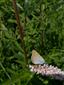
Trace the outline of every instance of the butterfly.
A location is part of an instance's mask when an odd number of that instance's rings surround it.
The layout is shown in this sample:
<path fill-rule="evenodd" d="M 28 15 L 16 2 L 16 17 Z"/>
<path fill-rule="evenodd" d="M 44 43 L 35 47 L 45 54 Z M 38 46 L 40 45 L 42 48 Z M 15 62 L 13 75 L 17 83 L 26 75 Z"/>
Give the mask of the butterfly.
<path fill-rule="evenodd" d="M 45 61 L 41 55 L 35 50 L 32 50 L 32 53 L 31 60 L 33 64 L 44 64 L 45 62 Z"/>

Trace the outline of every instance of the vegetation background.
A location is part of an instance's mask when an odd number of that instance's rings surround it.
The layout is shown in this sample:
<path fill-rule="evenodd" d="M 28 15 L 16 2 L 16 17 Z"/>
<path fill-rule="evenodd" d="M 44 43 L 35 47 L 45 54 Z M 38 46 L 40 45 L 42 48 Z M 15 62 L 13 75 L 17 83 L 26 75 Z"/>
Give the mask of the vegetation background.
<path fill-rule="evenodd" d="M 17 0 L 17 8 L 19 11 L 20 23 L 21 21 L 23 28 L 24 26 L 24 32 L 23 43 L 21 43 L 19 30 L 17 24 L 15 16 L 15 10 L 14 12 L 12 1 L 14 0 L 0 0 L 0 85 L 63 85 L 62 82 L 63 81 L 55 80 L 50 78 L 42 77 L 39 75 L 34 74 L 30 72 L 30 71 L 26 66 L 26 60 L 29 65 L 31 61 L 30 60 L 32 50 L 35 49 L 43 56 L 47 63 L 58 67 L 64 70 L 64 0 Z"/>

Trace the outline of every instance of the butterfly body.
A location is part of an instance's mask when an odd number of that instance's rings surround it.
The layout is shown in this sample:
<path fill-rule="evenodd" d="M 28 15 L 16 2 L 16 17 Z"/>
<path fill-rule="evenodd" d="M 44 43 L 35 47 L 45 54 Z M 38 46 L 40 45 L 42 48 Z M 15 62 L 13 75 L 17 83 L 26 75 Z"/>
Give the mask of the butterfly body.
<path fill-rule="evenodd" d="M 41 55 L 39 55 L 39 53 L 34 50 L 32 52 L 31 60 L 33 64 L 44 64 L 45 62 L 45 61 Z"/>

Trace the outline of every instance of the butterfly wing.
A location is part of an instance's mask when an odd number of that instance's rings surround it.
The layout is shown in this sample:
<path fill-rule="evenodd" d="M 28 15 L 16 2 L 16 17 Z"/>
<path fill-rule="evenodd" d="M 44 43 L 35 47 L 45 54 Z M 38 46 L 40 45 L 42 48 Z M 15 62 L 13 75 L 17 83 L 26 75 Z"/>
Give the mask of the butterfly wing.
<path fill-rule="evenodd" d="M 44 64 L 45 62 L 46 61 L 42 58 L 35 58 L 37 59 L 33 60 L 33 63 L 36 64 Z"/>
<path fill-rule="evenodd" d="M 31 60 L 33 64 L 44 64 L 45 62 L 45 60 L 41 57 L 43 56 L 40 56 L 34 49 L 32 52 Z"/>

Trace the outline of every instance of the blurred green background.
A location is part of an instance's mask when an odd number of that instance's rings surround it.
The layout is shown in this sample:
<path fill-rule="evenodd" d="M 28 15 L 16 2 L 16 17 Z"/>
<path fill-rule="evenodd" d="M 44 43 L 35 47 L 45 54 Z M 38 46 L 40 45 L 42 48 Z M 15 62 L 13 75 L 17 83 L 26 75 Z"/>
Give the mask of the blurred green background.
<path fill-rule="evenodd" d="M 31 61 L 30 60 L 31 53 L 33 49 L 37 50 L 43 57 L 47 63 L 58 67 L 63 70 L 64 70 L 64 0 L 17 0 L 17 7 L 19 11 L 20 21 L 21 21 L 23 26 L 24 26 L 24 44 L 21 45 L 21 41 L 19 36 L 20 36 L 18 27 L 17 26 L 16 20 L 12 3 L 13 0 L 0 0 L 0 85 L 63 85 L 63 81 L 55 80 L 50 78 L 42 77 L 42 76 L 31 73 L 29 69 L 25 66 L 26 64 L 25 59 L 25 55 L 29 56 L 28 57 L 28 63 L 30 64 Z M 27 51 L 27 53 L 25 53 L 23 47 L 22 49 L 22 45 L 24 45 L 24 47 Z M 25 18 L 27 18 L 26 20 L 25 22 Z"/>

